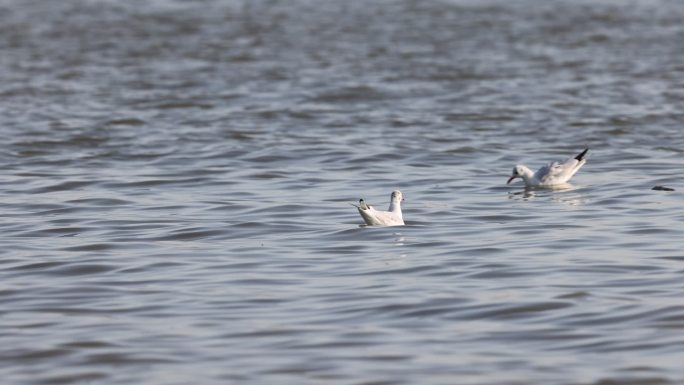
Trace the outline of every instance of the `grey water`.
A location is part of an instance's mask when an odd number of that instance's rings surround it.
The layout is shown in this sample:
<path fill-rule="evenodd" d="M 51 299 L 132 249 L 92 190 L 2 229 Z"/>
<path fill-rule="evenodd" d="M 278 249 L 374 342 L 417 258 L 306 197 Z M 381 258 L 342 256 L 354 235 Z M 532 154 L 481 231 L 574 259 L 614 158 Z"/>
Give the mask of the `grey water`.
<path fill-rule="evenodd" d="M 480 0 L 230 0 L 63 0 L 0 0 L 0 376 L 2 384 L 318 384 L 655 385 L 684 383 L 684 3 L 673 0 Z M 505 184 L 516 162 L 535 168 L 574 155 L 589 146 L 588 162 L 564 190 L 525 190 L 520 183 Z M 353 204 L 361 197 L 384 210 L 394 189 L 403 191 L 405 227 L 365 227 Z M 675 191 L 651 190 L 662 185 Z"/>

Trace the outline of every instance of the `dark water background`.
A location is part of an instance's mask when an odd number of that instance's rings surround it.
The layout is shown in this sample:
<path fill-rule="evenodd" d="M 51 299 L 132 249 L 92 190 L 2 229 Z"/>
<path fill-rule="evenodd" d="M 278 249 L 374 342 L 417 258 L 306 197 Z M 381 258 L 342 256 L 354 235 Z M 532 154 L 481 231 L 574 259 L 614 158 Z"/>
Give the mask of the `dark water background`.
<path fill-rule="evenodd" d="M 340 384 L 655 385 L 684 383 L 684 182 L 684 3 L 679 1 L 332 0 L 240 1 L 0 0 L 0 376 L 3 384 Z M 589 161 L 566 191 L 523 191 L 520 184 L 504 185 L 514 163 L 522 161 L 533 167 L 577 153 L 591 146 Z M 403 190 L 406 227 L 365 228 L 351 203 L 362 197 L 384 208 L 393 189 Z M 674 187 L 676 192 L 651 191 L 658 184 Z"/>

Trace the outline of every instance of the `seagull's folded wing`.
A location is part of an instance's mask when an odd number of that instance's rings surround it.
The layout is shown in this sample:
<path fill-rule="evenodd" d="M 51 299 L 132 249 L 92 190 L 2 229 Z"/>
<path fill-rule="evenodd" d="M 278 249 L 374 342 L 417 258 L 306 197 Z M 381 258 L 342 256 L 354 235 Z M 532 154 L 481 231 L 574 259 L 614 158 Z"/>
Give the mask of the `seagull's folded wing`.
<path fill-rule="evenodd" d="M 576 168 L 580 162 L 574 158 L 570 158 L 562 163 L 558 162 L 554 162 L 541 168 L 537 173 L 538 179 L 543 183 L 559 183 L 566 182 L 574 173 Z"/>

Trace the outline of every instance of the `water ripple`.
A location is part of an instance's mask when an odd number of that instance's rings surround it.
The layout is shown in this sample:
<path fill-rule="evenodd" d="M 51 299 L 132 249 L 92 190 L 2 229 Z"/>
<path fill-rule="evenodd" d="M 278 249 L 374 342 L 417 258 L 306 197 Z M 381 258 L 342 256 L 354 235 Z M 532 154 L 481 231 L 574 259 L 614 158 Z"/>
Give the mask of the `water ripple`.
<path fill-rule="evenodd" d="M 684 8 L 669 0 L 618 2 L 502 0 L 394 1 L 319 1 L 219 0 L 130 2 L 65 0 L 60 2 L 0 1 L 0 97 L 2 243 L 0 277 L 2 380 L 9 384 L 219 384 L 232 383 L 281 384 L 681 384 L 684 315 L 680 232 L 684 218 L 681 206 L 683 61 L 681 43 Z M 516 162 L 535 167 L 573 154 L 590 146 L 588 162 L 565 190 L 528 189 L 505 182 Z M 383 209 L 394 189 L 403 191 L 406 227 L 365 227 L 353 204 L 361 197 Z M 658 184 L 676 191 L 652 191 Z"/>

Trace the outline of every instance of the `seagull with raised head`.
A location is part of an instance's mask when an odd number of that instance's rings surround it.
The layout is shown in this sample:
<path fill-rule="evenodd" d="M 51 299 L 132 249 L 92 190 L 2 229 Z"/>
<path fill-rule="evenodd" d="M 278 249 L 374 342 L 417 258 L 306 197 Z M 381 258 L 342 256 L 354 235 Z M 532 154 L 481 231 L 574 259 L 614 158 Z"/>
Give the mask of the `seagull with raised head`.
<path fill-rule="evenodd" d="M 550 187 L 567 183 L 570 179 L 586 162 L 585 157 L 588 151 L 588 148 L 573 158 L 570 158 L 562 162 L 552 162 L 545 166 L 534 172 L 525 165 L 516 165 L 513 170 L 511 177 L 508 179 L 507 184 L 519 177 L 523 179 L 527 187 Z"/>
<path fill-rule="evenodd" d="M 397 190 L 392 192 L 390 205 L 388 211 L 382 211 L 376 210 L 362 199 L 359 200 L 359 205 L 354 205 L 358 210 L 367 225 L 374 226 L 393 226 L 404 225 L 401 207 L 401 202 L 404 200 L 401 192 Z"/>

